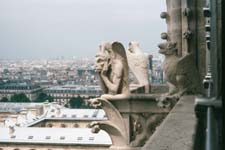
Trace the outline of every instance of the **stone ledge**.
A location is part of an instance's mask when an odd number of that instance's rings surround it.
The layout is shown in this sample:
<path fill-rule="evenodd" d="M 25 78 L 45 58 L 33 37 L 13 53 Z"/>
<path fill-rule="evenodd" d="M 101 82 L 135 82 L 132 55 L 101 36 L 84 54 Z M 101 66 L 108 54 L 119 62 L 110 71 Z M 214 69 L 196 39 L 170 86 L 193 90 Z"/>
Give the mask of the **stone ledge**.
<path fill-rule="evenodd" d="M 193 139 L 195 132 L 195 128 L 197 120 L 196 119 L 194 111 L 194 96 L 183 96 L 179 101 L 174 107 L 162 123 L 156 130 L 154 134 L 150 138 L 142 149 L 143 150 L 189 150 L 193 149 Z"/>

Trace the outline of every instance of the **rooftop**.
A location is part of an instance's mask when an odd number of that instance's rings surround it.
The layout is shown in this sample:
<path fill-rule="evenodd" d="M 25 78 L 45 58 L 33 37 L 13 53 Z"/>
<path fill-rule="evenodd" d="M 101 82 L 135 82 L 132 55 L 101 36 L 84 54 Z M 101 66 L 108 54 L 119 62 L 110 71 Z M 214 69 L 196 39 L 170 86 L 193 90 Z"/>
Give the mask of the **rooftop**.
<path fill-rule="evenodd" d="M 58 103 L 1 103 L 0 108 L 0 112 L 11 112 L 18 113 L 15 121 L 15 117 L 8 115 L 5 120 L 5 126 L 7 126 L 13 124 L 17 124 L 21 127 L 28 127 L 38 123 L 44 120 L 69 120 L 67 121 L 74 120 L 72 121 L 79 120 L 89 121 L 100 120 L 107 120 L 107 117 L 103 109 L 72 109 L 66 108 L 57 104 Z M 34 115 L 31 111 L 38 111 L 38 109 L 42 109 L 43 107 L 43 111 L 42 114 L 38 114 Z M 32 107 L 32 110 L 28 109 Z M 24 112 L 26 116 L 25 118 L 24 116 Z"/>
<path fill-rule="evenodd" d="M 41 106 L 44 104 L 42 103 L 19 103 L 5 102 L 1 102 L 0 105 L 0 112 L 10 112 L 17 113 L 21 111 L 21 109 L 29 107 L 34 107 Z"/>
<path fill-rule="evenodd" d="M 21 143 L 42 144 L 54 144 L 59 145 L 63 144 L 72 145 L 96 145 L 109 146 L 112 144 L 111 140 L 109 136 L 105 131 L 101 130 L 99 133 L 95 134 L 91 132 L 91 129 L 87 128 L 15 128 L 14 132 L 11 134 L 9 134 L 9 128 L 0 128 L 0 143 Z"/>
<path fill-rule="evenodd" d="M 62 86 L 55 86 L 45 89 L 48 90 L 101 90 L 100 86 L 90 86 L 76 85 L 66 85 Z"/>

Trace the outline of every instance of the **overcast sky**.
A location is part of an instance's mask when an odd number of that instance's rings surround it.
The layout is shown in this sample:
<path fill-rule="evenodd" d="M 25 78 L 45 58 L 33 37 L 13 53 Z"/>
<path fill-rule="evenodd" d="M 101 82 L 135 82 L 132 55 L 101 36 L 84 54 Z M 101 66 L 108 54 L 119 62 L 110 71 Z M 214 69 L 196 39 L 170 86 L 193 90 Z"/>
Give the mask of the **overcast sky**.
<path fill-rule="evenodd" d="M 68 57 L 76 56 L 77 57 L 94 57 L 98 46 L 103 41 L 120 41 L 127 47 L 129 41 L 138 41 L 144 52 L 151 54 L 157 53 L 157 44 L 161 42 L 160 33 L 166 31 L 166 24 L 164 20 L 160 19 L 160 12 L 165 11 L 165 0 L 0 0 L 0 58 L 12 59 L 19 58 L 51 58 L 63 56 Z"/>

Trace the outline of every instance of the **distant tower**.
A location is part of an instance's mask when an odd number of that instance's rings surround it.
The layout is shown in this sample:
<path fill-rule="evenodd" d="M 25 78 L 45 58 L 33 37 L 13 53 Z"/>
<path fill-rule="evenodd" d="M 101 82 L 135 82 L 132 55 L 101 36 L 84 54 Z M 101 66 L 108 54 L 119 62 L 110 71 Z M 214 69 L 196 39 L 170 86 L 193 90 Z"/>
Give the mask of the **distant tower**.
<path fill-rule="evenodd" d="M 153 62 L 152 58 L 153 60 L 153 55 L 148 55 L 149 66 L 150 74 L 149 72 L 150 76 L 150 80 L 152 83 L 153 79 Z"/>
<path fill-rule="evenodd" d="M 153 55 L 149 55 L 148 57 L 149 63 L 149 68 L 152 72 L 153 66 L 153 61 L 152 63 Z"/>

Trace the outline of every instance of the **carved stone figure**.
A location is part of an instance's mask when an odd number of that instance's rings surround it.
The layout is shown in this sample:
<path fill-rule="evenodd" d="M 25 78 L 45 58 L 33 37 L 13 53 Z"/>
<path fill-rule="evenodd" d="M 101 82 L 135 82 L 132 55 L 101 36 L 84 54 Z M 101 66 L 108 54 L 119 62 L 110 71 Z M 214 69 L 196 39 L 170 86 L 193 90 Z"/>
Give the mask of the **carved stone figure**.
<path fill-rule="evenodd" d="M 126 54 L 125 49 L 122 44 L 118 42 L 114 42 L 111 44 L 107 42 L 104 43 L 100 45 L 98 54 L 96 58 L 96 69 L 99 74 L 101 83 L 103 90 L 107 95 L 103 95 L 103 97 L 106 96 L 106 97 L 111 95 L 122 94 L 129 94 L 128 75 L 128 67 L 127 58 Z"/>
<path fill-rule="evenodd" d="M 104 82 L 101 76 L 101 72 L 107 72 L 108 76 L 110 76 L 110 72 L 111 73 L 109 69 L 110 67 L 110 57 L 107 51 L 106 50 L 106 49 L 110 49 L 111 47 L 111 43 L 107 42 L 103 42 L 99 47 L 97 51 L 95 67 L 97 73 L 99 74 L 100 84 L 104 94 L 107 94 L 109 92 L 107 87 Z"/>
<path fill-rule="evenodd" d="M 166 42 L 158 45 L 159 49 L 160 47 L 159 53 L 163 54 L 165 55 L 165 59 L 163 63 L 163 71 L 164 69 L 166 79 L 169 87 L 169 91 L 165 96 L 168 98 L 178 98 L 184 94 L 195 94 L 199 92 L 200 90 L 200 81 L 198 72 L 196 67 L 195 66 L 194 60 L 192 54 L 189 54 L 189 53 L 182 57 L 177 57 L 177 52 L 176 43 L 172 42 Z"/>
<path fill-rule="evenodd" d="M 107 115 L 108 120 L 104 121 L 95 121 L 90 124 L 90 128 L 92 128 L 91 132 L 92 131 L 94 133 L 98 133 L 100 130 L 101 129 L 106 131 L 110 136 L 112 140 L 113 145 L 116 146 L 123 146 L 128 144 L 128 138 L 129 140 L 128 134 L 128 130 L 123 118 L 118 110 L 112 104 L 112 103 L 107 100 L 103 98 L 94 98 L 96 99 L 91 99 L 89 100 L 90 106 L 94 107 L 95 108 L 100 108 L 104 109 L 104 110 Z"/>
<path fill-rule="evenodd" d="M 145 93 L 149 93 L 150 92 L 149 74 L 148 58 L 141 50 L 138 42 L 131 42 L 130 41 L 128 50 L 126 51 L 128 60 L 128 63 L 129 67 L 135 76 L 139 83 L 139 87 L 144 87 L 145 89 Z"/>
<path fill-rule="evenodd" d="M 107 120 L 97 121 L 92 122 L 89 127 L 92 128 L 92 133 L 97 133 L 101 130 L 105 130 L 110 136 L 112 140 L 112 145 L 110 149 L 116 148 L 121 149 L 133 147 L 139 148 L 144 145 L 147 140 L 152 134 L 156 127 L 161 121 L 165 116 L 165 112 L 170 110 L 168 109 L 162 109 L 157 107 L 157 103 L 154 96 L 144 97 L 148 95 L 144 94 L 142 95 L 130 94 L 129 90 L 128 79 L 128 65 L 126 52 L 122 44 L 118 42 L 109 43 L 104 41 L 99 47 L 96 57 L 96 70 L 99 74 L 101 83 L 105 94 L 98 98 L 90 99 L 88 102 L 91 107 L 98 108 L 102 108 L 105 112 L 107 116 Z M 136 75 L 140 82 L 144 87 L 146 84 L 149 84 L 147 71 L 145 72 L 148 68 L 146 61 L 135 60 L 131 59 L 131 61 L 135 61 L 137 63 L 146 63 L 141 65 L 132 66 Z M 129 55 L 135 59 L 144 59 L 143 54 L 140 50 L 138 43 L 132 42 L 129 45 Z M 154 106 L 156 107 L 157 111 L 161 109 L 163 113 L 157 114 L 155 112 Z M 142 72 L 144 74 L 142 77 Z"/>
<path fill-rule="evenodd" d="M 147 140 L 153 133 L 156 127 L 157 126 L 159 125 L 165 116 L 165 114 L 148 114 L 141 113 L 137 114 L 132 114 L 131 116 L 132 124 L 131 133 L 132 133 L 131 137 L 132 137 L 130 145 L 134 147 L 141 146 L 143 146 Z"/>

